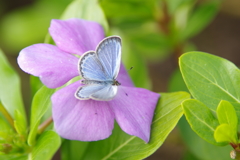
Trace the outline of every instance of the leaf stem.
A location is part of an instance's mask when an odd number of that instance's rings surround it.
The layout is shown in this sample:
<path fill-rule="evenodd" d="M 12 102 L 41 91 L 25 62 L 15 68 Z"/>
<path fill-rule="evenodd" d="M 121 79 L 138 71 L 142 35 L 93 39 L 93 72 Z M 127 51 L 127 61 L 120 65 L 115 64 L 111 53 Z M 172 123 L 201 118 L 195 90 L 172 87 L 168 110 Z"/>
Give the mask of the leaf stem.
<path fill-rule="evenodd" d="M 0 111 L 4 116 L 14 130 L 15 130 L 14 124 L 14 120 L 6 109 L 2 104 L 0 101 Z"/>
<path fill-rule="evenodd" d="M 38 133 L 41 134 L 52 122 L 53 121 L 52 116 L 50 117 L 40 125 L 39 125 L 38 129 Z"/>

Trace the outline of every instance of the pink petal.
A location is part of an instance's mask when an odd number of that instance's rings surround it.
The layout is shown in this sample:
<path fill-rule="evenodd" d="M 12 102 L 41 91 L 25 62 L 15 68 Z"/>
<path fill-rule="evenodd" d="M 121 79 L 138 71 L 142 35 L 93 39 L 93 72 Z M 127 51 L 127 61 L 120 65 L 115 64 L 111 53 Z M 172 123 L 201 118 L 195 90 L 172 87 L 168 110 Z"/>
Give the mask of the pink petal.
<path fill-rule="evenodd" d="M 55 46 L 48 44 L 36 44 L 25 48 L 21 51 L 19 56 L 17 60 L 19 65 L 22 70 L 26 72 L 35 76 L 38 76 L 45 85 L 50 88 L 56 88 L 61 86 L 71 79 L 72 78 L 79 75 L 77 67 L 78 62 L 78 58 L 59 49 Z"/>
<path fill-rule="evenodd" d="M 121 63 L 120 69 L 119 73 L 117 77 L 117 81 L 122 85 L 120 86 L 124 86 L 133 87 L 134 85 L 125 68 L 123 64 Z"/>
<path fill-rule="evenodd" d="M 61 49 L 69 53 L 79 54 L 80 55 L 87 51 L 91 50 L 95 50 L 98 44 L 104 37 L 104 31 L 102 27 L 97 23 L 96 22 L 78 19 L 70 19 L 68 20 L 52 20 L 50 26 L 49 31 L 57 46 Z"/>
<path fill-rule="evenodd" d="M 150 138 L 150 133 L 152 120 L 154 113 L 154 111 L 158 101 L 158 99 L 160 95 L 156 93 L 149 91 L 145 89 L 132 87 L 125 87 L 121 86 L 119 88 L 117 96 L 111 101 L 109 101 L 109 103 L 112 107 L 113 111 L 114 111 L 116 120 L 121 128 L 122 128 L 122 130 L 131 135 L 137 136 L 138 137 L 142 139 L 146 142 L 148 142 Z"/>
<path fill-rule="evenodd" d="M 52 109 L 54 125 L 57 132 L 60 136 L 67 139 L 85 141 L 95 141 L 107 138 L 111 135 L 114 124 L 114 114 L 109 106 L 108 102 L 89 100 L 79 100 L 74 97 L 75 92 L 80 85 L 80 82 L 78 81 L 56 92 L 52 97 L 52 103 L 53 107 Z"/>

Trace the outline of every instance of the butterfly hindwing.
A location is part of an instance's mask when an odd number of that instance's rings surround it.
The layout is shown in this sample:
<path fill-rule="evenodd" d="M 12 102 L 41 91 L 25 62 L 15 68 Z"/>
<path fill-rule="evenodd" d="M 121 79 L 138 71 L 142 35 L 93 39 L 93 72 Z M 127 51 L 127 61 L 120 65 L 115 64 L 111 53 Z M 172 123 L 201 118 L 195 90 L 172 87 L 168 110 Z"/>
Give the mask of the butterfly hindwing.
<path fill-rule="evenodd" d="M 117 92 L 117 86 L 113 86 L 110 84 L 105 83 L 103 84 L 91 84 L 80 87 L 77 91 L 75 95 L 78 98 L 82 100 L 86 100 L 91 98 L 92 99 L 105 101 L 113 99 Z"/>
<path fill-rule="evenodd" d="M 90 96 L 93 99 L 97 100 L 101 100 L 108 101 L 113 99 L 117 93 L 117 91 L 118 87 L 116 86 L 111 85 L 113 84 L 105 84 L 104 88 L 96 92 Z"/>

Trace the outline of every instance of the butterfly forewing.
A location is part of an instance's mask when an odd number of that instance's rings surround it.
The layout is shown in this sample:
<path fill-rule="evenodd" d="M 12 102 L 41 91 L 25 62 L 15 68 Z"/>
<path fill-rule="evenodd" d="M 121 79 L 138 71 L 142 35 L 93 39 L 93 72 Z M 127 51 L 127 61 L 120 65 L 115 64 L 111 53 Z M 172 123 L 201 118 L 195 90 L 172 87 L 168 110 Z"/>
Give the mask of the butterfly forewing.
<path fill-rule="evenodd" d="M 121 56 L 121 41 L 120 37 L 113 36 L 105 39 L 100 43 L 96 50 L 97 55 L 102 64 L 104 69 L 108 75 L 108 77 L 111 77 L 112 79 L 116 79 L 117 76 L 120 68 Z"/>
<path fill-rule="evenodd" d="M 96 53 L 93 51 L 91 51 L 84 54 L 83 54 L 79 62 L 79 67 L 80 75 L 86 80 L 90 80 L 101 81 L 110 80 L 110 77 L 107 77 L 107 74 L 106 74 L 104 69 L 101 63 L 97 57 Z"/>

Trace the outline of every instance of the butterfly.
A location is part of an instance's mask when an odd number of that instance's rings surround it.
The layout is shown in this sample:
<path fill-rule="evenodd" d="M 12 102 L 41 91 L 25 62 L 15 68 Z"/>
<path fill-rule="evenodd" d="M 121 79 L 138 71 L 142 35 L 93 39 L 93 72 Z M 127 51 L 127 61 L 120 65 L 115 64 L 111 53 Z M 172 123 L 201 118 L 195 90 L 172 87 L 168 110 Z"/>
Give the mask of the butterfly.
<path fill-rule="evenodd" d="M 79 88 L 75 93 L 75 97 L 81 100 L 86 100 L 90 99 L 102 101 L 107 101 L 111 100 L 116 96 L 119 84 L 121 85 L 116 79 L 118 75 L 120 69 L 121 57 L 121 38 L 117 36 L 111 36 L 104 39 L 100 42 L 96 48 L 96 51 L 89 51 L 83 54 L 79 60 L 78 67 L 80 75 L 84 80 L 81 81 L 84 85 Z"/>

